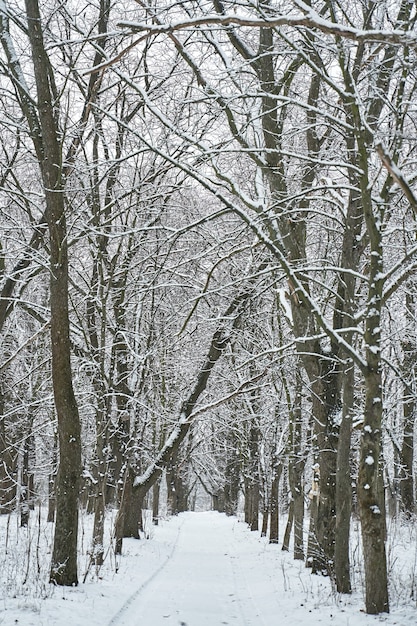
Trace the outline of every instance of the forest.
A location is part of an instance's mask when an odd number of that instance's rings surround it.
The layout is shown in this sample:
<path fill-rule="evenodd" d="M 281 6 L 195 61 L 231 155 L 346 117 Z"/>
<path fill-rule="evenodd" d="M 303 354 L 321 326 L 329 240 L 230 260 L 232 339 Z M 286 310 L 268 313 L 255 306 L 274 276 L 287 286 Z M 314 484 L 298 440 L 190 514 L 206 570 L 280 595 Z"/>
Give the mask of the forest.
<path fill-rule="evenodd" d="M 18 518 L 23 529 L 41 508 L 54 530 L 48 585 L 72 586 L 81 581 L 77 557 L 80 515 L 93 515 L 89 566 L 100 569 L 105 558 L 104 528 L 110 514 L 115 516 L 112 549 L 122 555 L 124 538 L 141 537 L 143 510 L 150 510 L 157 525 L 162 497 L 170 515 L 194 509 L 197 491 L 206 493 L 215 509 L 233 517 L 241 506 L 246 524 L 278 544 L 279 517 L 288 518 L 284 549 L 293 535 L 293 555 L 318 574 L 330 576 L 339 594 L 351 594 L 350 520 L 360 520 L 366 613 L 389 613 L 390 603 L 386 544 L 390 518 L 415 523 L 415 437 L 417 349 L 417 188 L 417 5 L 411 0 L 181 0 L 0 0 L 0 519 Z"/>

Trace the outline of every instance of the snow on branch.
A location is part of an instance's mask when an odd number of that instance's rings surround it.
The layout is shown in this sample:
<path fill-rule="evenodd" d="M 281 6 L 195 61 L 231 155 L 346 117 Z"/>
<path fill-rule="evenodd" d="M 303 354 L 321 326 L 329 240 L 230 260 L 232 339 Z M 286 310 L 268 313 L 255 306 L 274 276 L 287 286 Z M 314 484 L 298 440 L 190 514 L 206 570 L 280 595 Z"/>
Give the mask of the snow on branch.
<path fill-rule="evenodd" d="M 237 326 L 245 305 L 252 296 L 252 290 L 249 285 L 234 298 L 222 317 L 223 323 L 213 334 L 205 361 L 199 372 L 194 386 L 188 398 L 183 402 L 178 420 L 166 441 L 154 460 L 142 475 L 135 477 L 133 487 L 140 490 L 144 496 L 161 475 L 173 455 L 179 448 L 186 436 L 196 416 L 200 414 L 203 410 L 195 410 L 198 400 L 206 388 L 211 373 L 215 365 L 224 352 L 232 337 L 233 331 Z M 238 391 L 233 392 L 231 398 L 256 379 L 246 381 L 246 385 L 240 386 Z M 208 410 L 212 405 L 207 405 L 204 410 Z M 213 407 L 219 403 L 213 403 Z"/>
<path fill-rule="evenodd" d="M 415 214 L 417 213 L 417 198 L 403 174 L 401 170 L 396 163 L 394 163 L 392 159 L 382 144 L 383 143 L 379 143 L 375 146 L 378 154 L 384 166 L 393 179 L 399 186 L 402 190 Z"/>
<path fill-rule="evenodd" d="M 262 18 L 262 19 L 236 15 L 206 15 L 201 17 L 175 22 L 171 24 L 151 24 L 143 22 L 125 21 L 119 21 L 118 26 L 127 30 L 131 33 L 143 32 L 150 36 L 163 33 L 170 34 L 176 31 L 193 29 L 206 26 L 218 26 L 225 27 L 230 26 L 260 28 L 274 28 L 284 26 L 305 27 L 315 29 L 327 34 L 335 35 L 356 41 L 375 41 L 387 44 L 403 45 L 417 47 L 417 34 L 400 30 L 363 30 L 340 24 L 324 19 L 316 12 L 302 2 L 298 2 L 299 6 L 306 9 L 303 15 L 279 15 L 275 17 Z"/>

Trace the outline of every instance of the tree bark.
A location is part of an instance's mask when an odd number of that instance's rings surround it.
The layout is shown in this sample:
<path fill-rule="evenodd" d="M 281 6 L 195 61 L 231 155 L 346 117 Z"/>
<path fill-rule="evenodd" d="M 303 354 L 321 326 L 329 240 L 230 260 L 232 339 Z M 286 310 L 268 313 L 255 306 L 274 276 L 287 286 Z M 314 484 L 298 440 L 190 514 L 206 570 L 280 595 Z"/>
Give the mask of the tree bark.
<path fill-rule="evenodd" d="M 414 462 L 414 429 L 416 413 L 415 374 L 417 349 L 413 342 L 407 341 L 403 343 L 403 374 L 404 378 L 403 401 L 403 416 L 404 418 L 403 439 L 401 447 L 400 470 L 400 488 L 402 509 L 406 517 L 410 518 L 415 513 L 414 472 L 413 468 Z M 407 303 L 406 310 L 409 312 L 414 303 L 414 296 L 407 294 Z"/>
<path fill-rule="evenodd" d="M 27 527 L 29 522 L 30 510 L 33 509 L 34 486 L 33 481 L 33 471 L 30 470 L 34 460 L 34 442 L 32 433 L 29 433 L 25 439 L 24 444 L 23 454 L 22 475 L 20 489 L 20 525 L 23 527 Z M 31 419 L 29 428 L 32 429 Z"/>
<path fill-rule="evenodd" d="M 303 530 L 304 520 L 304 496 L 303 477 L 305 460 L 301 450 L 302 434 L 302 412 L 301 377 L 299 372 L 296 373 L 295 395 L 291 409 L 290 424 L 290 453 L 288 475 L 293 507 L 294 545 L 294 559 L 300 560 L 304 560 Z"/>
<path fill-rule="evenodd" d="M 280 462 L 276 467 L 276 460 L 274 463 L 274 472 L 271 486 L 270 503 L 270 524 L 269 543 L 277 544 L 279 540 L 279 484 L 282 472 L 282 465 Z"/>
<path fill-rule="evenodd" d="M 292 527 L 293 529 L 294 513 L 294 502 L 295 501 L 291 500 L 288 513 L 288 517 L 282 546 L 282 551 L 289 551 L 289 549 Z"/>
<path fill-rule="evenodd" d="M 38 100 L 38 109 L 43 141 L 43 157 L 40 163 L 45 197 L 50 249 L 50 296 L 51 318 L 52 371 L 54 398 L 58 424 L 59 450 L 59 465 L 56 483 L 56 520 L 50 581 L 59 585 L 74 585 L 78 584 L 77 563 L 78 511 L 78 499 L 81 470 L 81 436 L 78 410 L 73 390 L 70 357 L 69 317 L 68 304 L 68 255 L 63 183 L 61 146 L 58 137 L 58 123 L 53 103 L 54 98 L 51 92 L 51 68 L 44 45 L 38 0 L 25 0 L 28 28 Z"/>
<path fill-rule="evenodd" d="M 152 521 L 154 525 L 158 525 L 159 523 L 159 510 L 160 488 L 160 481 L 156 481 L 153 487 L 152 496 L 153 494 L 152 501 Z"/>
<path fill-rule="evenodd" d="M 351 594 L 349 546 L 351 512 L 352 508 L 352 493 L 350 464 L 352 417 L 354 398 L 354 367 L 352 362 L 348 361 L 344 374 L 343 401 L 342 421 L 340 426 L 337 456 L 336 491 L 336 523 L 334 572 L 337 592 Z"/>
<path fill-rule="evenodd" d="M 14 451 L 14 447 L 9 438 L 6 426 L 4 412 L 4 395 L 0 389 L 0 514 L 5 514 L 9 513 L 16 507 L 17 485 L 17 455 Z"/>

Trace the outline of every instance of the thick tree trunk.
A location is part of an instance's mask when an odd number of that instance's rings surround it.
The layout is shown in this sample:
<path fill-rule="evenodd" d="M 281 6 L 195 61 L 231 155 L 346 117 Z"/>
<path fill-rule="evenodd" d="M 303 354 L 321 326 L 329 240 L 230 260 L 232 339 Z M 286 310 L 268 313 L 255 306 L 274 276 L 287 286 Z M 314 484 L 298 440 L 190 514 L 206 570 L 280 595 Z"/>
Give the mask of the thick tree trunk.
<path fill-rule="evenodd" d="M 0 390 L 0 514 L 5 514 L 9 513 L 16 507 L 17 483 L 17 456 L 14 451 L 14 447 L 9 439 L 6 427 L 4 413 L 4 396 Z"/>
<path fill-rule="evenodd" d="M 140 493 L 133 490 L 134 472 L 130 473 L 129 483 L 130 487 L 127 491 L 126 506 L 123 531 L 123 537 L 129 537 L 137 539 L 140 539 L 140 531 L 143 531 L 142 511 L 143 503 L 143 499 Z"/>
<path fill-rule="evenodd" d="M 382 434 L 383 402 L 381 348 L 381 318 L 383 283 L 383 267 L 381 226 L 384 222 L 382 205 L 374 207 L 370 198 L 364 205 L 364 212 L 370 239 L 371 248 L 368 291 L 368 310 L 366 319 L 364 340 L 366 347 L 366 366 L 363 370 L 366 390 L 364 414 L 364 424 L 362 433 L 358 482 L 358 495 L 361 523 L 365 573 L 366 603 L 366 613 L 375 614 L 389 611 L 386 551 L 385 547 L 386 531 L 385 505 L 382 472 L 380 465 Z M 361 166 L 366 166 L 362 161 Z"/>
<path fill-rule="evenodd" d="M 365 420 L 362 439 L 358 488 L 364 558 L 366 594 L 366 612 L 370 614 L 376 614 L 389 611 L 387 571 L 385 540 L 386 533 L 385 516 L 385 506 L 381 484 L 380 465 L 379 460 L 381 431 L 382 403 L 377 401 L 381 396 L 382 383 L 381 372 L 369 372 L 367 379 L 367 388 L 365 408 Z"/>
<path fill-rule="evenodd" d="M 336 473 L 338 430 L 338 413 L 340 409 L 340 399 L 338 387 L 338 373 L 333 364 L 325 359 L 321 359 L 322 369 L 319 379 L 312 385 L 313 393 L 313 412 L 315 423 L 315 432 L 318 460 L 320 468 L 320 486 L 317 510 L 314 522 L 315 526 L 315 536 L 317 543 L 318 551 L 315 555 L 312 566 L 313 572 L 322 572 L 330 575 L 333 568 L 335 544 L 336 510 Z"/>
<path fill-rule="evenodd" d="M 51 68 L 44 45 L 38 0 L 25 0 L 28 23 L 28 33 L 31 49 L 38 100 L 38 107 L 43 143 L 43 159 L 40 163 L 45 196 L 50 249 L 50 296 L 51 318 L 52 369 L 54 398 L 58 424 L 59 450 L 59 465 L 56 483 L 56 520 L 53 552 L 50 577 L 51 582 L 60 585 L 74 585 L 78 583 L 77 564 L 78 500 L 81 470 L 81 437 L 79 416 L 73 389 L 70 356 L 68 296 L 68 253 L 62 173 L 62 157 L 58 134 L 58 125 L 51 92 Z"/>

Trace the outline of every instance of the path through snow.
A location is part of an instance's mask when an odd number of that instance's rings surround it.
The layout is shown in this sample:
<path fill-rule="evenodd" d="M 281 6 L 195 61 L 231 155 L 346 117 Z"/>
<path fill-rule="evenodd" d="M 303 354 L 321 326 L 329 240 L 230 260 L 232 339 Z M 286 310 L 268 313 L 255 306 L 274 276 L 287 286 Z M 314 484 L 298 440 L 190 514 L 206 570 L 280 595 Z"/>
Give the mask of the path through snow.
<path fill-rule="evenodd" d="M 210 626 L 228 624 L 246 626 L 267 626 L 275 622 L 279 606 L 271 593 L 269 580 L 267 586 L 269 598 L 260 596 L 261 589 L 259 584 L 253 588 L 246 577 L 245 568 L 251 565 L 244 558 L 248 551 L 243 549 L 245 538 L 240 531 L 241 524 L 234 518 L 229 518 L 213 513 L 189 513 L 181 515 L 181 524 L 172 555 L 161 569 L 115 617 L 109 624 L 116 626 L 150 625 L 155 626 Z M 259 572 L 261 586 L 266 572 Z"/>
<path fill-rule="evenodd" d="M 172 552 L 158 570 L 128 600 L 107 626 L 293 626 L 306 626 L 319 625 L 356 626 L 386 621 L 396 624 L 414 624 L 409 615 L 402 622 L 392 616 L 370 617 L 361 612 L 362 600 L 358 595 L 338 604 L 328 579 L 311 575 L 302 562 L 293 561 L 290 554 L 283 554 L 278 546 L 270 545 L 256 533 L 251 533 L 245 523 L 215 512 L 184 513 L 169 522 L 172 531 L 177 528 Z"/>
<path fill-rule="evenodd" d="M 364 614 L 360 574 L 355 574 L 354 584 L 359 589 L 351 596 L 339 597 L 332 589 L 329 579 L 312 575 L 302 562 L 293 560 L 291 554 L 282 552 L 279 545 L 271 545 L 256 532 L 251 532 L 245 523 L 215 512 L 186 513 L 162 522 L 158 527 L 149 527 L 150 540 L 124 540 L 123 555 L 117 563 L 116 574 L 114 558 L 110 551 L 99 578 L 88 578 L 86 583 L 72 589 L 43 587 L 45 594 L 43 599 L 30 594 L 12 597 L 5 592 L 0 603 L 0 626 L 296 626 L 402 626 L 414 626 L 417 622 L 417 610 L 411 603 L 396 607 L 390 615 L 368 616 Z M 86 525 L 82 536 L 91 537 L 90 528 Z M 44 557 L 47 569 L 50 556 L 46 550 Z M 407 547 L 411 559 L 415 553 Z"/>

